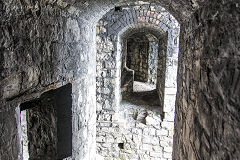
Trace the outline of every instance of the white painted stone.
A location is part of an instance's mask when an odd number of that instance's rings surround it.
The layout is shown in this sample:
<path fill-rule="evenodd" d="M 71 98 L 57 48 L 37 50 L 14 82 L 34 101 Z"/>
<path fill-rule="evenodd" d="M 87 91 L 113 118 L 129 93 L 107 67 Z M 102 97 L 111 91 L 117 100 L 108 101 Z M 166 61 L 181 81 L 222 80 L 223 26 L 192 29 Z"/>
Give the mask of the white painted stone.
<path fill-rule="evenodd" d="M 159 136 L 167 136 L 168 134 L 168 130 L 162 129 L 160 130 L 156 130 L 156 135 Z"/>
<path fill-rule="evenodd" d="M 153 125 L 154 126 L 159 124 L 159 121 L 153 118 L 154 117 L 147 116 L 146 119 L 146 125 Z"/>
<path fill-rule="evenodd" d="M 161 153 L 163 152 L 150 152 L 150 156 L 153 157 L 157 158 L 161 158 L 163 154 Z"/>
<path fill-rule="evenodd" d="M 98 154 L 96 154 L 96 160 L 104 160 L 104 157 Z"/>
<path fill-rule="evenodd" d="M 163 155 L 164 158 L 171 159 L 172 157 L 172 153 L 170 153 L 164 152 Z"/>
<path fill-rule="evenodd" d="M 169 130 L 173 130 L 174 128 L 174 123 L 173 122 L 163 121 L 161 125 L 163 129 L 164 128 L 165 128 Z"/>
<path fill-rule="evenodd" d="M 172 153 L 172 147 L 164 147 L 164 152 Z"/>
<path fill-rule="evenodd" d="M 73 19 L 68 18 L 70 19 L 67 20 L 66 27 L 67 25 L 68 34 L 66 34 L 67 36 L 68 41 L 73 41 L 71 40 L 78 41 L 80 40 L 80 36 L 81 34 L 80 29 L 78 23 L 78 21 Z M 72 37 L 69 36 L 72 35 Z"/>
<path fill-rule="evenodd" d="M 169 147 L 169 143 L 165 141 L 160 141 L 160 146 L 165 147 Z"/>
<path fill-rule="evenodd" d="M 139 135 L 133 135 L 133 142 L 137 144 L 138 145 L 138 149 L 141 143 L 141 138 L 143 138 Z"/>
<path fill-rule="evenodd" d="M 147 144 L 143 144 L 142 146 L 142 150 L 151 151 L 152 149 L 152 145 Z"/>
<path fill-rule="evenodd" d="M 106 141 L 104 136 L 97 136 L 96 139 L 97 142 L 105 142 Z"/>
<path fill-rule="evenodd" d="M 138 128 L 132 128 L 132 133 L 134 134 L 141 135 L 143 132 L 143 130 Z"/>
<path fill-rule="evenodd" d="M 159 144 L 158 146 L 153 146 L 153 151 L 160 152 L 164 151 L 163 150 L 163 146 L 162 148 Z"/>
<path fill-rule="evenodd" d="M 154 136 L 156 132 L 156 129 L 154 128 L 149 128 L 149 135 Z"/>
<path fill-rule="evenodd" d="M 152 138 L 153 137 L 147 136 L 143 136 L 142 141 L 143 143 L 147 144 L 151 144 Z"/>

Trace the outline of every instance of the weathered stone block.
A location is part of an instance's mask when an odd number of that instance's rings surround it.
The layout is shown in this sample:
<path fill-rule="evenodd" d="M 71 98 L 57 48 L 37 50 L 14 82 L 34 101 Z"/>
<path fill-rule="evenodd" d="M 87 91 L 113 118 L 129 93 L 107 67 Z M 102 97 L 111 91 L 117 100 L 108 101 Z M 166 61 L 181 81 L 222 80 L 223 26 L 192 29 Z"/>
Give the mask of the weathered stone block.
<path fill-rule="evenodd" d="M 156 135 L 159 136 L 168 136 L 168 132 L 170 131 L 163 129 L 159 129 L 161 130 L 156 130 Z"/>
<path fill-rule="evenodd" d="M 150 156 L 153 157 L 157 158 L 161 158 L 163 154 L 161 153 L 163 152 L 150 152 Z"/>
<path fill-rule="evenodd" d="M 3 98 L 10 98 L 19 94 L 21 89 L 22 78 L 22 74 L 20 72 L 19 74 L 13 75 L 12 75 L 9 77 L 5 79 L 1 82 L 1 87 L 3 87 Z"/>
<path fill-rule="evenodd" d="M 147 151 L 151 151 L 152 149 L 152 145 L 147 144 L 143 144 L 141 148 L 143 150 Z"/>

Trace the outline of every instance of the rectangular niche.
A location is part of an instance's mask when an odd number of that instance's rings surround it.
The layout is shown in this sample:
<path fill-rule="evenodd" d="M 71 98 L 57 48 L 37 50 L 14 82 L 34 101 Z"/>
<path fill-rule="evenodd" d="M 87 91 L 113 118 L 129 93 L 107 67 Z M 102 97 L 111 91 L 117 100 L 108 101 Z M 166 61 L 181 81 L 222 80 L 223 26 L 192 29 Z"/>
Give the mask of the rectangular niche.
<path fill-rule="evenodd" d="M 28 159 L 33 160 L 48 160 L 63 159 L 72 156 L 72 85 L 68 84 L 55 90 L 52 90 L 42 94 L 40 98 L 29 102 L 24 103 L 20 105 L 21 117 L 20 115 L 21 131 L 21 138 L 23 159 L 26 160 Z"/>

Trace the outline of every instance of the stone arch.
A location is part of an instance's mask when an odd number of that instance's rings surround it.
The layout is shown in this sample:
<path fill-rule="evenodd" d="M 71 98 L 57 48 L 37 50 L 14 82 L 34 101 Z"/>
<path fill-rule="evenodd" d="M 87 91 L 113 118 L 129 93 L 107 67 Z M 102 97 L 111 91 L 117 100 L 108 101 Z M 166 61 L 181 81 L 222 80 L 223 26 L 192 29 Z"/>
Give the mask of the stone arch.
<path fill-rule="evenodd" d="M 123 6 L 121 11 L 110 10 L 99 22 L 97 26 L 97 82 L 97 122 L 104 121 L 104 117 L 109 117 L 108 123 L 112 125 L 116 124 L 125 125 L 125 121 L 119 118 L 120 108 L 121 94 L 120 89 L 121 65 L 122 57 L 121 52 L 123 35 L 129 32 L 137 29 L 147 29 L 155 35 L 162 37 L 167 35 L 168 39 L 166 50 L 166 64 L 168 64 L 168 70 L 166 70 L 166 79 L 164 80 L 164 84 L 166 84 L 163 94 L 159 96 L 165 104 L 164 109 L 165 114 L 163 122 L 158 124 L 162 126 L 168 131 L 173 134 L 174 114 L 175 105 L 177 69 L 178 47 L 178 40 L 180 27 L 177 21 L 164 9 L 158 6 L 145 6 L 141 9 L 141 4 L 139 9 L 134 6 Z M 102 127 L 97 126 L 97 130 L 101 131 Z M 97 134 L 97 143 L 99 137 Z M 173 142 L 169 142 L 171 146 Z M 155 11 L 159 9 L 159 12 Z"/>
<path fill-rule="evenodd" d="M 120 62 L 121 57 L 119 53 L 120 37 L 128 28 L 135 28 L 133 27 L 139 28 L 149 26 L 156 29 L 161 30 L 168 33 L 168 40 L 169 40 L 168 44 L 169 46 L 167 50 L 167 63 L 169 67 L 166 73 L 166 90 L 165 94 L 172 95 L 176 96 L 176 85 L 177 69 L 178 47 L 178 40 L 180 32 L 180 28 L 178 23 L 172 15 L 168 13 L 165 9 L 159 6 L 154 7 L 150 5 L 148 7 L 144 6 L 142 9 L 141 6 L 134 7 L 136 6 L 122 6 L 122 10 L 121 13 L 114 13 L 117 12 L 113 9 L 107 13 L 105 17 L 99 21 L 98 29 L 100 37 L 102 36 L 102 38 L 109 42 L 111 41 L 115 43 L 110 44 L 112 55 L 116 56 L 114 61 Z M 112 92 L 119 96 L 119 93 L 114 93 L 119 91 L 119 86 Z M 119 68 L 119 64 L 112 64 L 114 67 Z M 116 76 L 120 76 L 119 71 L 116 71 Z M 114 105 L 118 105 L 118 100 L 116 100 Z M 110 15 L 114 15 L 113 21 Z M 112 59 L 109 63 L 113 63 Z M 120 84 L 118 81 L 115 83 Z M 170 108 L 174 108 L 174 105 Z M 120 77 L 114 77 L 119 78 Z"/>
<path fill-rule="evenodd" d="M 158 68 L 157 71 L 157 80 L 156 87 L 158 94 L 159 99 L 161 104 L 160 103 L 160 108 L 163 108 L 164 103 L 164 93 L 166 65 L 167 45 L 167 41 L 168 37 L 167 33 L 163 31 L 160 27 L 158 27 L 151 25 L 139 23 L 140 24 L 134 24 L 128 28 L 125 32 L 120 35 L 119 34 L 120 39 L 119 41 L 121 42 L 119 46 L 117 47 L 121 48 L 124 47 L 126 42 L 125 39 L 126 38 L 130 35 L 140 32 L 145 32 L 149 34 L 151 34 L 157 39 L 158 43 L 158 55 L 156 67 Z M 124 59 L 126 54 L 126 53 L 123 49 L 123 55 L 122 59 Z M 118 51 L 119 52 L 118 55 L 122 54 Z M 163 77 L 165 78 L 160 78 Z"/>

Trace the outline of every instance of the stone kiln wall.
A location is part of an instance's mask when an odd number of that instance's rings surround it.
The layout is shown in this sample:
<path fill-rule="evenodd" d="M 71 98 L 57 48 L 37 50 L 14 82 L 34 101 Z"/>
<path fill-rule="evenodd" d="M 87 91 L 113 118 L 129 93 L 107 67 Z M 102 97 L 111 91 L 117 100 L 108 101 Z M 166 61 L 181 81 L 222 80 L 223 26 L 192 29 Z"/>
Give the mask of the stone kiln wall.
<path fill-rule="evenodd" d="M 97 111 L 97 150 L 99 154 L 107 159 L 115 159 L 119 158 L 126 159 L 171 159 L 174 115 L 176 86 L 176 76 L 174 81 L 173 75 L 176 74 L 178 46 L 178 34 L 173 33 L 179 33 L 179 26 L 172 16 L 164 9 L 153 4 L 154 5 L 134 6 L 123 6 L 121 11 L 110 10 L 100 21 L 97 26 Z M 152 108 L 141 106 L 132 105 L 126 102 L 120 102 L 120 79 L 121 63 L 117 63 L 122 61 L 121 49 L 122 41 L 119 36 L 133 24 L 147 26 L 143 24 L 146 23 L 153 24 L 160 30 L 168 31 L 169 35 L 168 36 L 169 41 L 165 47 L 166 48 L 159 53 L 164 53 L 165 49 L 168 48 L 168 63 L 164 62 L 164 58 L 165 54 L 161 55 L 164 57 L 159 57 L 161 65 L 159 72 L 164 72 L 163 65 L 167 63 L 168 86 L 165 107 L 165 114 L 164 118 L 160 116 L 160 108 Z M 162 49 L 166 43 L 162 43 Z M 168 74 L 173 73 L 172 75 L 168 75 Z"/>

